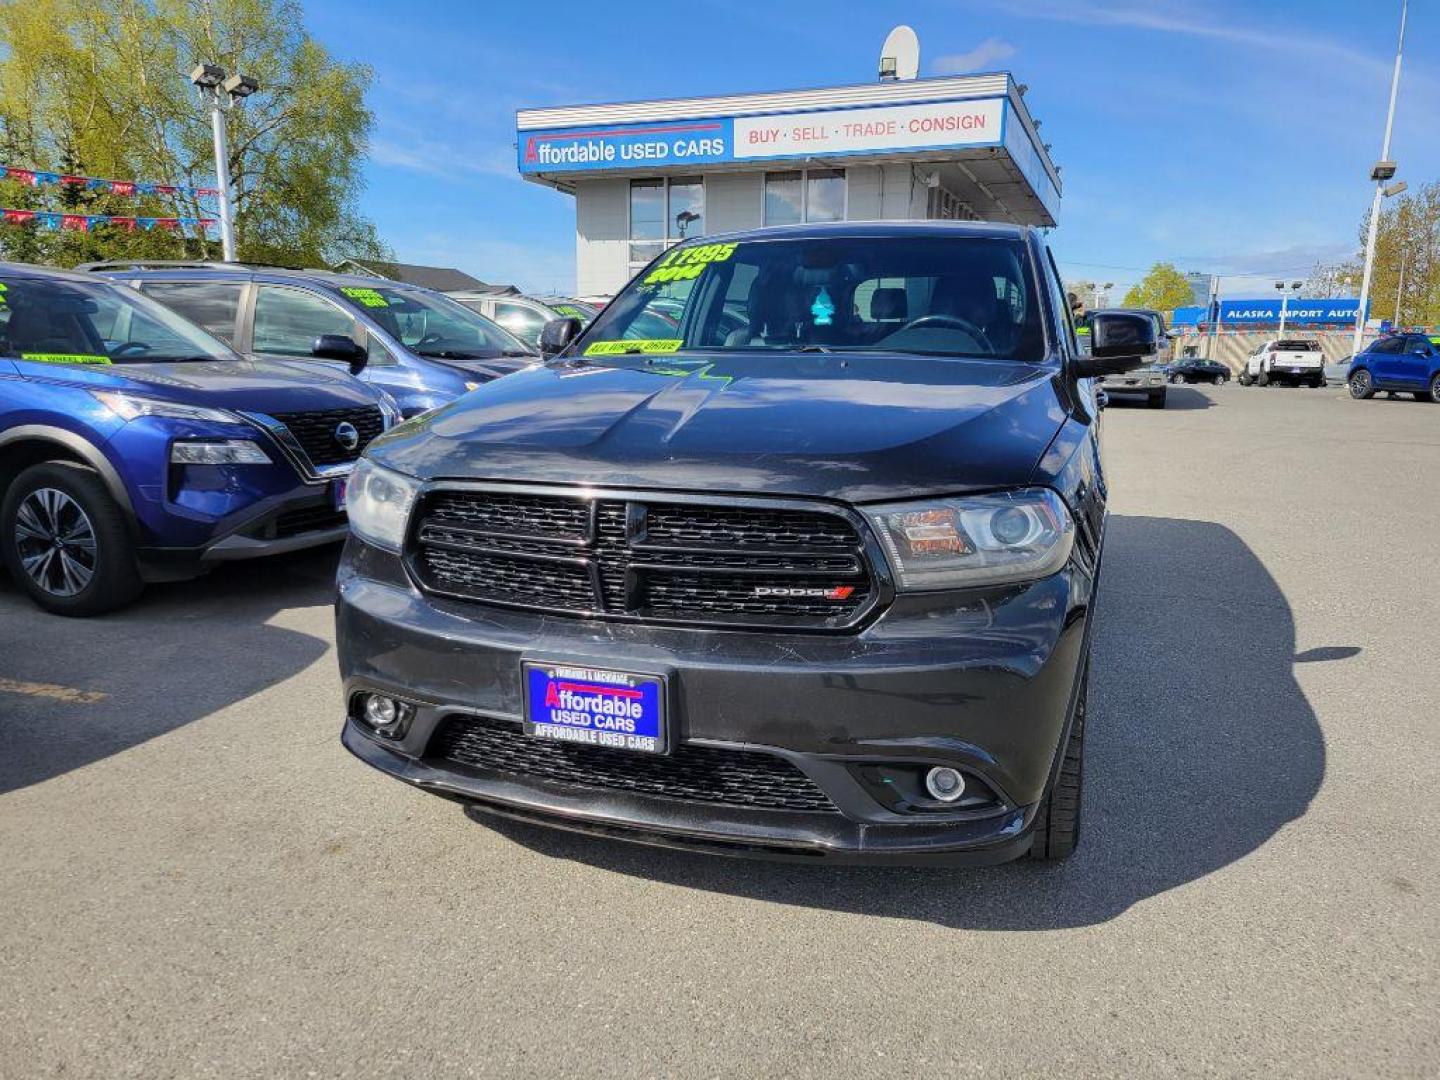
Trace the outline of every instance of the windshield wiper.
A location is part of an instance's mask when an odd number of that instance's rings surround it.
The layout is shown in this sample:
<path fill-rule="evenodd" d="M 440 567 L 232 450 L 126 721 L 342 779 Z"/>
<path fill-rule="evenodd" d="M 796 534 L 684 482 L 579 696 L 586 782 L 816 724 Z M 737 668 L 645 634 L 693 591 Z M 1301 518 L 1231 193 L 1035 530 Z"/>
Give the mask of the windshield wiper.
<path fill-rule="evenodd" d="M 487 360 L 496 358 L 497 353 L 493 351 L 485 351 L 479 352 L 472 350 L 449 349 L 422 350 L 415 350 L 419 355 L 436 358 L 458 360 Z"/>
<path fill-rule="evenodd" d="M 795 347 L 789 351 L 800 353 L 820 353 L 829 354 L 834 351 L 831 347 L 811 343 Z"/>
<path fill-rule="evenodd" d="M 526 357 L 531 357 L 537 355 L 534 351 L 524 350 L 504 349 L 498 354 L 502 357 L 513 357 L 517 358 Z"/>

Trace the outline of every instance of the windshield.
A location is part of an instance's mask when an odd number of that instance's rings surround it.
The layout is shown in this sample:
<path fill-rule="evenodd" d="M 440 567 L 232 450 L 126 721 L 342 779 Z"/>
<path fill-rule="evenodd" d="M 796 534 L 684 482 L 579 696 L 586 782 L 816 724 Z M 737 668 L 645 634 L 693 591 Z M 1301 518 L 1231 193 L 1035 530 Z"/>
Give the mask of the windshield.
<path fill-rule="evenodd" d="M 34 361 L 68 364 L 100 364 L 154 363 L 237 359 L 229 347 L 158 303 L 124 287 L 100 282 L 76 282 L 60 279 L 0 278 L 0 354 Z"/>
<path fill-rule="evenodd" d="M 377 286 L 341 287 L 338 291 L 344 301 L 370 318 L 408 349 L 418 355 L 446 359 L 488 359 L 500 356 L 532 356 L 534 350 L 485 317 L 449 297 L 423 290 Z"/>
<path fill-rule="evenodd" d="M 885 351 L 1033 362 L 1044 358 L 1044 340 L 1026 251 L 1021 241 L 972 237 L 849 237 L 769 239 L 732 243 L 690 243 L 672 248 L 639 274 L 604 311 L 578 343 L 586 356 L 670 353 L 692 350 Z"/>

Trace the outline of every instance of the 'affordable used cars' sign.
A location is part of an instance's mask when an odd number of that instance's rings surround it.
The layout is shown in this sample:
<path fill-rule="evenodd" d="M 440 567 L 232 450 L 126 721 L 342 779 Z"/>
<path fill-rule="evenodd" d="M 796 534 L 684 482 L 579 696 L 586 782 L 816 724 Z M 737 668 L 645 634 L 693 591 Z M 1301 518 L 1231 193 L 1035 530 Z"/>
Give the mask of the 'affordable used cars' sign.
<path fill-rule="evenodd" d="M 616 170 L 797 157 L 803 158 L 964 146 L 1003 145 L 1006 103 L 1001 98 L 734 117 L 707 118 L 683 121 L 599 126 L 580 129 L 522 130 L 517 133 L 518 163 L 521 173 Z"/>

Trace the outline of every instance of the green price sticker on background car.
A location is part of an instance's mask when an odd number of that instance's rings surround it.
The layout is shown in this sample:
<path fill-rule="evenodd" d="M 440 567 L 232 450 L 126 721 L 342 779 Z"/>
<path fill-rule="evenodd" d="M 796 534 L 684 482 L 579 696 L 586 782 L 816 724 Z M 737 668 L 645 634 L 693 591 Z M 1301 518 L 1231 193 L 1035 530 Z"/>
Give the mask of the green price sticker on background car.
<path fill-rule="evenodd" d="M 388 307 L 389 303 L 381 293 L 374 289 L 355 287 L 344 287 L 340 291 L 346 296 L 369 308 L 383 308 Z"/>

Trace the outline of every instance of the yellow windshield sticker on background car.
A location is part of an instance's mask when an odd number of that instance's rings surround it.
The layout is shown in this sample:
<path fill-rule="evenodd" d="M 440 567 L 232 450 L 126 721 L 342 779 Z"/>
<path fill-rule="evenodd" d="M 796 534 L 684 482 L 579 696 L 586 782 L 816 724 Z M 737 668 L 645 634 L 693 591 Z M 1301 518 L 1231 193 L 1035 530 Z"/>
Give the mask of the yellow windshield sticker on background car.
<path fill-rule="evenodd" d="M 343 287 L 340 291 L 346 296 L 366 307 L 377 308 L 389 307 L 389 303 L 376 289 L 356 287 Z"/>
<path fill-rule="evenodd" d="M 571 317 L 583 320 L 585 317 L 585 313 L 575 306 L 571 305 L 560 304 L 553 307 L 553 310 L 565 317 Z"/>
<path fill-rule="evenodd" d="M 34 352 L 23 352 L 19 355 L 25 360 L 45 363 L 110 365 L 112 362 L 109 357 L 91 354 L 48 353 Z"/>
<path fill-rule="evenodd" d="M 736 243 L 723 243 L 671 249 L 645 278 L 643 284 L 648 285 L 660 284 L 665 282 L 692 279 L 698 277 L 706 265 L 725 261 L 732 257 L 737 247 Z"/>
<path fill-rule="evenodd" d="M 602 341 L 593 343 L 586 348 L 584 356 L 607 356 L 631 354 L 665 354 L 677 352 L 683 345 L 683 341 L 679 339 L 639 339 L 627 340 Z"/>

